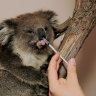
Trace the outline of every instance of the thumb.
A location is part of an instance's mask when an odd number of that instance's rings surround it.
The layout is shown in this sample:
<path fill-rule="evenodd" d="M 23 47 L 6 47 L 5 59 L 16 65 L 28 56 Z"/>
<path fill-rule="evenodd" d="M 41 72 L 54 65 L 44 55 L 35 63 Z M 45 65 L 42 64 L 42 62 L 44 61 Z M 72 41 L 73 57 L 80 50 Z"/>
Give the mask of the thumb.
<path fill-rule="evenodd" d="M 70 63 L 68 65 L 67 72 L 68 72 L 67 76 L 67 80 L 74 82 L 78 81 L 77 80 L 76 65 L 76 63 L 74 58 L 71 58 L 68 63 Z"/>

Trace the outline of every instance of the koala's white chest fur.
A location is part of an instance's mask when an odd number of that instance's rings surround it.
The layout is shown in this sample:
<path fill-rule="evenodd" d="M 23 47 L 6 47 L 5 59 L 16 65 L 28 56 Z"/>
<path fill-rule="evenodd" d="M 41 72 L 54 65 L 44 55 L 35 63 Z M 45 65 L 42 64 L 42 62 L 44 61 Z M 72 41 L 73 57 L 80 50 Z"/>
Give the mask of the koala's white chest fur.
<path fill-rule="evenodd" d="M 46 56 L 40 57 L 42 58 L 37 58 L 32 54 L 26 54 L 28 55 L 22 54 L 21 57 L 24 65 L 27 66 L 32 66 L 37 69 L 40 68 L 41 65 L 44 64 L 47 58 Z"/>
<path fill-rule="evenodd" d="M 16 48 L 14 52 L 14 53 L 19 55 L 19 56 L 22 60 L 23 65 L 26 66 L 31 66 L 37 69 L 39 69 L 42 64 L 44 64 L 47 58 L 47 56 L 45 55 L 40 55 L 36 56 L 38 55 L 34 56 L 36 55 L 30 53 L 24 52 Z"/>
<path fill-rule="evenodd" d="M 37 69 L 40 68 L 41 65 L 44 64 L 47 58 L 47 56 L 41 56 L 37 58 L 37 57 L 32 54 L 29 54 L 25 55 L 27 54 L 23 54 L 19 57 L 21 57 L 22 61 L 25 66 L 31 66 Z"/>

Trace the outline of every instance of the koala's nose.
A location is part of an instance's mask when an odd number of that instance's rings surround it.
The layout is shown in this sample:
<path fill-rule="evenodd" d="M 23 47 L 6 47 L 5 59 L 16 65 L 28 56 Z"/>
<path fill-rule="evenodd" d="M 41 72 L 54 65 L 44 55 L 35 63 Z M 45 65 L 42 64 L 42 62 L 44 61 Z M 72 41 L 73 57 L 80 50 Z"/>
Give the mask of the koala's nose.
<path fill-rule="evenodd" d="M 44 29 L 42 28 L 38 28 L 37 30 L 40 41 L 41 40 L 44 38 L 46 38 L 46 34 Z"/>

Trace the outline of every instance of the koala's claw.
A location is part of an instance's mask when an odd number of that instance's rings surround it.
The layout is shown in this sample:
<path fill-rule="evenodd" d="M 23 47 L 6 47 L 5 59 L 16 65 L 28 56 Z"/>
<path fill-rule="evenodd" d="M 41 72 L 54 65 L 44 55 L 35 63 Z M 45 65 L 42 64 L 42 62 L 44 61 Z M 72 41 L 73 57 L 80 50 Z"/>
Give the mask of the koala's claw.
<path fill-rule="evenodd" d="M 48 78 L 46 74 L 41 74 L 41 81 L 44 86 L 42 87 L 48 88 Z"/>
<path fill-rule="evenodd" d="M 41 73 L 46 73 L 46 72 L 48 68 L 48 64 L 43 64 L 40 68 Z"/>
<path fill-rule="evenodd" d="M 38 96 L 48 96 L 49 90 L 49 89 L 44 87 L 40 85 L 41 86 L 37 85 L 35 87 L 35 91 L 37 95 Z"/>

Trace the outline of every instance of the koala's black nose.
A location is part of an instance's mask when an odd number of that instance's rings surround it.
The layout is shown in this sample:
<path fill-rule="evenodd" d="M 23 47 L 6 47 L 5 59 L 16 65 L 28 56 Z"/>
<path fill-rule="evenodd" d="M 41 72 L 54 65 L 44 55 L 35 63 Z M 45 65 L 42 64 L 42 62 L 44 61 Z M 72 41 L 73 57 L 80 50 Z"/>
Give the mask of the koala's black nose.
<path fill-rule="evenodd" d="M 42 28 L 38 28 L 37 30 L 40 41 L 41 40 L 44 38 L 46 38 L 46 34 L 44 29 Z"/>

